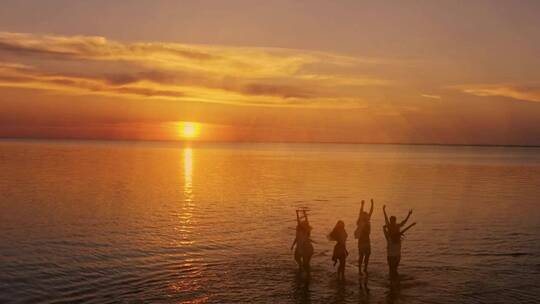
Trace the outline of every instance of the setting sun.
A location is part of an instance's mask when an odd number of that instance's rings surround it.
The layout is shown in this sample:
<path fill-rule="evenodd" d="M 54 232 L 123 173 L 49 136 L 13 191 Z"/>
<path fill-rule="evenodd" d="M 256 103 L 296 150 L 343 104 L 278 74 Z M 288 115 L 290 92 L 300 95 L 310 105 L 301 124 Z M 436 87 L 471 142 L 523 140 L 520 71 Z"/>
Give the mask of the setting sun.
<path fill-rule="evenodd" d="M 192 122 L 181 122 L 179 125 L 179 133 L 181 138 L 186 139 L 193 139 L 197 137 L 198 137 L 200 130 L 200 124 Z"/>

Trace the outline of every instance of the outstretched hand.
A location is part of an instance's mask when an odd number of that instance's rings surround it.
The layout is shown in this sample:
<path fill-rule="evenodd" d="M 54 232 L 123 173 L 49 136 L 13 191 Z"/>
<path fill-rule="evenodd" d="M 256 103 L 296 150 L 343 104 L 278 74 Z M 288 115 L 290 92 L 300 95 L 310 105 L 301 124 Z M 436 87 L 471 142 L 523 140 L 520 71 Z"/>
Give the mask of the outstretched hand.
<path fill-rule="evenodd" d="M 413 209 L 409 209 L 409 215 L 413 213 Z"/>
<path fill-rule="evenodd" d="M 383 210 L 387 209 L 386 208 L 386 205 L 383 205 Z"/>
<path fill-rule="evenodd" d="M 362 207 L 365 203 L 364 200 L 362 200 L 361 203 Z"/>

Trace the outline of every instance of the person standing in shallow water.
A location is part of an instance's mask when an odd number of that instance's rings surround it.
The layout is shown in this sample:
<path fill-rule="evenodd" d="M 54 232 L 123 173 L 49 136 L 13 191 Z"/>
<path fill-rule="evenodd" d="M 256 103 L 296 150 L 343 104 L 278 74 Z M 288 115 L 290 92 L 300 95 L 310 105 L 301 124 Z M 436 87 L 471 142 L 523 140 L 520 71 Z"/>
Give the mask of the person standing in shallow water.
<path fill-rule="evenodd" d="M 332 259 L 334 262 L 334 267 L 339 260 L 338 271 L 337 269 L 338 280 L 343 281 L 345 280 L 345 267 L 346 259 L 348 255 L 348 252 L 346 248 L 346 242 L 348 235 L 345 229 L 345 225 L 343 221 L 339 220 L 336 224 L 332 231 L 328 236 L 329 240 L 337 242 L 334 247 Z"/>
<path fill-rule="evenodd" d="M 358 239 L 358 247 L 359 259 L 358 263 L 359 273 L 362 274 L 362 264 L 364 264 L 364 272 L 367 276 L 367 269 L 369 261 L 371 250 L 370 237 L 371 227 L 370 222 L 371 216 L 373 212 L 374 204 L 373 199 L 371 199 L 371 205 L 369 213 L 364 211 L 364 199 L 361 203 L 361 208 L 359 214 L 357 222 L 357 227 L 355 231 L 355 238 Z"/>
<path fill-rule="evenodd" d="M 412 208 L 409 212 L 406 218 L 398 224 L 395 216 L 390 216 L 390 220 L 386 213 L 386 205 L 383 206 L 383 211 L 385 219 L 385 225 L 383 226 L 383 230 L 387 243 L 387 260 L 389 268 L 389 275 L 391 279 L 398 278 L 398 272 L 397 270 L 400 263 L 401 257 L 401 250 L 402 238 L 405 232 L 417 223 L 413 223 L 405 228 L 401 229 L 406 223 L 410 217 L 412 213 Z"/>
<path fill-rule="evenodd" d="M 299 214 L 300 210 L 296 210 L 297 223 L 296 230 L 296 235 L 293 243 L 290 250 L 295 249 L 294 253 L 294 257 L 299 267 L 299 271 L 305 271 L 308 276 L 310 273 L 310 261 L 314 251 L 311 238 L 311 232 L 312 228 L 309 224 L 306 210 L 302 210 L 304 218 L 302 221 Z"/>

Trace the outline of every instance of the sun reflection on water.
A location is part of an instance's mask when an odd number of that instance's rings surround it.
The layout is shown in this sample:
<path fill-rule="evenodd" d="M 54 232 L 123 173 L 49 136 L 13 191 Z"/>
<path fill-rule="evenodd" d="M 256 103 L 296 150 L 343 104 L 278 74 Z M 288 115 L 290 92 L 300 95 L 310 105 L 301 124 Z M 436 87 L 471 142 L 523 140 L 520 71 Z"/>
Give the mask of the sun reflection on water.
<path fill-rule="evenodd" d="M 194 244 L 190 236 L 193 226 L 193 218 L 194 204 L 193 197 L 194 199 L 193 188 L 193 151 L 191 147 L 185 147 L 182 152 L 183 154 L 183 181 L 184 179 L 183 188 L 183 201 L 179 216 L 180 220 L 180 226 L 178 230 L 182 233 L 182 237 L 180 243 L 182 245 L 189 245 Z"/>
<path fill-rule="evenodd" d="M 178 270 L 184 274 L 178 280 L 170 281 L 168 288 L 172 294 L 178 294 L 193 293 L 201 290 L 203 285 L 204 277 L 203 272 L 204 262 L 202 258 L 191 253 L 191 249 L 185 249 L 196 246 L 193 233 L 195 222 L 194 217 L 195 207 L 193 185 L 193 169 L 194 156 L 193 149 L 189 146 L 182 148 L 182 155 L 180 159 L 181 165 L 181 173 L 183 180 L 183 187 L 182 192 L 183 197 L 178 214 L 179 224 L 175 229 L 179 235 L 177 246 L 182 249 L 182 261 Z M 205 303 L 209 299 L 206 297 L 200 297 L 191 302 L 185 303 Z"/>
<path fill-rule="evenodd" d="M 192 191 L 193 157 L 193 152 L 191 147 L 186 147 L 183 151 L 184 161 L 183 159 L 184 173 L 184 193 L 185 201 L 192 201 L 193 195 Z"/>

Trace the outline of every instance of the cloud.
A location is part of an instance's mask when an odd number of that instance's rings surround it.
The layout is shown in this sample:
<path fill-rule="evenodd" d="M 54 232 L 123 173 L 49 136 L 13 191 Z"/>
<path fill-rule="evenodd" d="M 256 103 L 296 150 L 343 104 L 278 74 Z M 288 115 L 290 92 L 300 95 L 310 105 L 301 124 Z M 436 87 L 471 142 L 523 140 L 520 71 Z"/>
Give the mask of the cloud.
<path fill-rule="evenodd" d="M 67 94 L 104 94 L 124 97 L 155 98 L 213 103 L 251 105 L 356 107 L 363 99 L 363 88 L 392 85 L 391 81 L 359 73 L 367 65 L 382 64 L 380 60 L 370 60 L 327 53 L 275 48 L 244 48 L 152 42 L 148 43 L 125 43 L 92 36 L 61 36 L 0 32 L 0 55 L 3 61 L 0 65 L 0 86 L 50 90 Z"/>
<path fill-rule="evenodd" d="M 21 33 L 0 32 L 0 51 L 5 52 L 12 52 L 20 55 L 33 56 L 40 55 L 45 57 L 49 56 L 61 58 L 106 60 L 127 60 L 148 59 L 147 55 L 159 55 L 163 57 L 182 57 L 194 60 L 206 60 L 217 59 L 212 54 L 199 47 L 191 47 L 178 44 L 150 43 L 142 43 L 124 44 L 108 40 L 104 37 L 92 36 L 74 36 L 66 37 L 62 36 L 40 35 Z"/>
<path fill-rule="evenodd" d="M 459 88 L 464 92 L 472 95 L 485 97 L 486 96 L 497 96 L 510 98 L 523 101 L 536 102 L 540 102 L 540 85 L 532 85 L 526 86 L 522 85 L 502 84 L 497 85 L 479 85 L 463 86 Z"/>
<path fill-rule="evenodd" d="M 434 99 L 441 99 L 441 96 L 437 95 L 425 94 L 421 94 L 420 96 L 425 98 Z"/>

